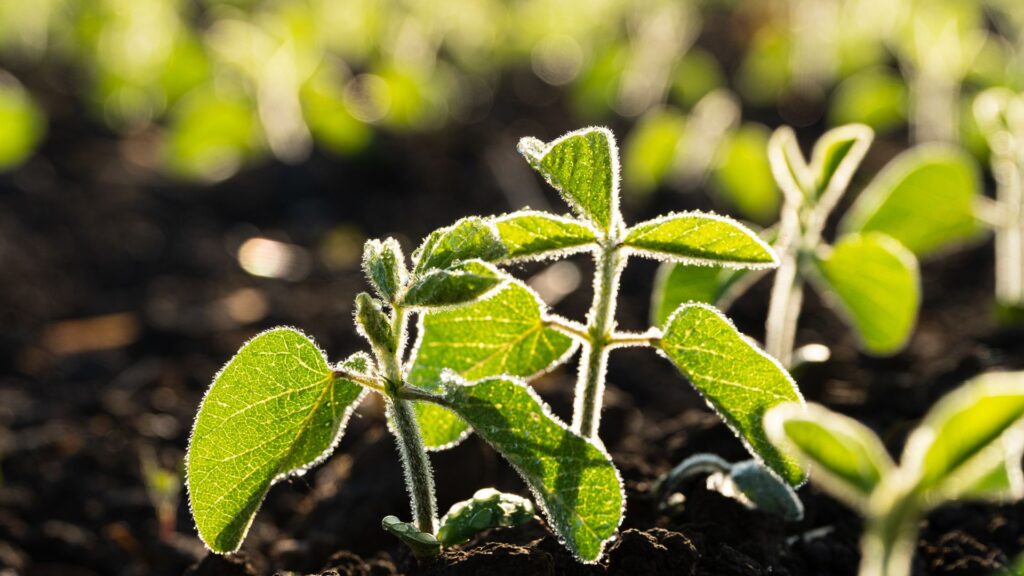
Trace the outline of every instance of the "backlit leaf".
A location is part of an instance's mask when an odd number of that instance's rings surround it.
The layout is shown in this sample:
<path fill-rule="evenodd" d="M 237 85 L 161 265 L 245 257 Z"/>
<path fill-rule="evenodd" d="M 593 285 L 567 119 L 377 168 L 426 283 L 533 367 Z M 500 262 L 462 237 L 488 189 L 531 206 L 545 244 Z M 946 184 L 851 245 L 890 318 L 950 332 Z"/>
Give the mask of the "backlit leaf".
<path fill-rule="evenodd" d="M 728 204 L 732 205 L 744 217 L 763 224 L 773 222 L 778 216 L 781 198 L 775 184 L 768 159 L 767 150 L 769 134 L 766 128 L 759 124 L 744 124 L 726 142 L 720 159 L 712 174 L 716 189 Z"/>
<path fill-rule="evenodd" d="M 889 163 L 860 196 L 842 221 L 840 228 L 845 232 L 882 232 L 894 238 L 916 254 L 922 255 L 973 239 L 981 232 L 981 227 L 974 215 L 974 204 L 981 193 L 980 177 L 975 162 L 962 151 L 939 145 L 929 145 L 905 152 Z"/>
<path fill-rule="evenodd" d="M 328 456 L 340 438 L 349 415 L 363 395 L 363 388 L 355 383 L 334 377 L 331 367 L 315 344 L 298 331 L 287 328 L 278 328 L 263 333 L 246 343 L 216 377 L 200 408 L 193 431 L 187 457 L 187 481 L 191 507 L 201 539 L 213 550 L 222 553 L 236 550 L 242 542 L 261 503 L 272 484 L 288 476 L 302 472 Z M 368 370 L 369 362 L 365 355 L 355 355 L 342 365 L 355 373 Z"/>
<path fill-rule="evenodd" d="M 502 258 L 507 253 L 493 224 L 479 217 L 466 217 L 450 226 L 436 230 L 429 235 L 413 255 L 415 274 L 423 273 L 433 269 L 447 269 L 460 262 L 476 259 L 488 262 Z"/>
<path fill-rule="evenodd" d="M 432 269 L 412 281 L 402 300 L 405 306 L 432 308 L 430 307 L 444 307 L 471 302 L 482 297 L 499 286 L 506 278 L 503 274 L 491 265 L 478 260 L 473 260 L 457 264 L 448 269 Z"/>
<path fill-rule="evenodd" d="M 542 212 L 529 210 L 524 210 L 493 219 L 499 235 L 507 250 L 506 261 L 528 260 L 561 257 L 589 249 L 596 241 L 596 235 L 592 228 L 572 219 Z"/>
<path fill-rule="evenodd" d="M 577 435 L 553 415 L 532 389 L 523 382 L 508 378 L 498 377 L 471 384 L 452 382 L 446 384 L 443 400 L 483 438 L 508 460 L 531 489 L 549 524 L 566 547 L 584 562 L 595 562 L 601 557 L 605 543 L 615 534 L 623 517 L 624 497 L 622 481 L 608 454 L 592 442 Z"/>
<path fill-rule="evenodd" d="M 803 402 L 794 381 L 781 365 L 761 350 L 742 334 L 719 312 L 710 306 L 702 304 L 687 304 L 680 307 L 669 319 L 658 347 L 690 381 L 744 443 L 750 452 L 790 483 L 796 485 L 803 481 L 804 474 L 793 457 L 782 452 L 767 439 L 762 425 L 763 416 L 771 407 L 788 402 Z"/>
<path fill-rule="evenodd" d="M 767 268 L 777 265 L 777 258 L 773 250 L 752 231 L 734 220 L 713 214 L 689 212 L 664 216 L 637 224 L 628 230 L 624 243 L 636 253 L 661 260 L 739 268 Z"/>
<path fill-rule="evenodd" d="M 990 478 L 998 467 L 998 462 L 1007 460 L 1010 454 L 1016 454 L 1016 460 L 1008 463 L 1019 470 L 1021 464 L 1019 456 L 1022 439 L 1020 426 L 1024 425 L 1024 372 L 986 374 L 972 380 L 939 401 L 929 412 L 922 423 L 908 438 L 903 457 L 903 465 L 917 473 L 919 490 L 938 490 L 949 496 L 956 496 L 968 489 L 977 487 L 978 481 L 985 477 L 996 484 L 1010 481 Z M 1009 444 L 1000 444 L 1000 440 L 1008 433 Z M 1019 484 L 1013 489 L 1019 497 L 1022 488 Z"/>
<path fill-rule="evenodd" d="M 519 142 L 519 150 L 527 159 L 561 195 L 578 215 L 589 220 L 602 230 L 607 231 L 617 224 L 619 207 L 618 189 L 619 169 L 619 157 L 614 137 L 608 129 L 592 127 L 573 132 L 546 144 L 534 138 L 525 138 Z"/>
<path fill-rule="evenodd" d="M 441 371 L 448 369 L 470 381 L 500 375 L 529 378 L 548 370 L 566 359 L 576 347 L 574 341 L 560 332 L 544 325 L 541 300 L 528 288 L 519 281 L 509 281 L 504 288 L 489 298 L 465 306 L 422 314 L 415 354 L 407 379 L 411 385 L 433 391 L 439 391 Z M 442 448 L 458 441 L 467 431 L 467 426 L 446 408 L 432 404 L 420 402 L 416 407 L 424 442 L 428 448 Z"/>
<path fill-rule="evenodd" d="M 916 258 L 896 241 L 882 234 L 874 233 L 863 235 L 856 234 L 843 237 L 828 254 L 818 261 L 821 275 L 847 319 L 855 330 L 865 350 L 876 355 L 893 354 L 903 348 L 910 336 L 915 325 L 920 299 L 920 280 Z"/>
<path fill-rule="evenodd" d="M 535 518 L 535 510 L 533 504 L 527 499 L 517 495 L 504 493 L 492 488 L 486 488 L 477 491 L 472 498 L 457 503 L 440 519 L 437 538 L 443 546 L 451 546 L 467 542 L 475 535 L 485 530 L 500 527 L 519 526 Z"/>
<path fill-rule="evenodd" d="M 831 493 L 855 508 L 865 510 L 872 493 L 884 477 L 895 467 L 877 435 L 855 420 L 830 411 L 819 405 L 786 404 L 770 410 L 765 419 L 765 429 L 773 442 L 798 454 L 810 466 L 812 477 Z"/>
<path fill-rule="evenodd" d="M 814 199 L 826 204 L 829 211 L 849 184 L 872 142 L 875 133 L 868 126 L 861 124 L 850 124 L 829 130 L 817 142 L 813 150 L 809 170 L 814 179 Z"/>
<path fill-rule="evenodd" d="M 662 326 L 672 313 L 682 304 L 690 302 L 700 302 L 714 305 L 721 292 L 724 277 L 732 272 L 717 267 L 670 263 L 664 263 L 659 267 L 651 302 L 651 323 L 656 326 Z"/>

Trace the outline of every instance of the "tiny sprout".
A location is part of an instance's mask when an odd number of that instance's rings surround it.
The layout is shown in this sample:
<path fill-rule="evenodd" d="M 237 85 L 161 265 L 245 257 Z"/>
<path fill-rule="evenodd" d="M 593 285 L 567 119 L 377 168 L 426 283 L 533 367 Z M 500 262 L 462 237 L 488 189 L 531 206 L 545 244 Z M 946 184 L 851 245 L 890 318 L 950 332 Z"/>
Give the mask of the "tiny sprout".
<path fill-rule="evenodd" d="M 708 488 L 738 501 L 748 508 L 760 510 L 788 521 L 800 521 L 803 517 L 803 505 L 793 488 L 771 470 L 754 460 L 743 461 L 732 464 L 713 454 L 697 454 L 686 459 L 660 478 L 651 488 L 651 493 L 659 503 L 659 508 L 666 508 L 673 494 L 682 482 L 697 475 L 706 474 Z"/>
<path fill-rule="evenodd" d="M 437 534 L 437 538 L 443 546 L 451 546 L 467 542 L 475 535 L 485 530 L 500 527 L 512 527 L 524 524 L 535 517 L 534 507 L 529 500 L 516 495 L 503 493 L 491 488 L 486 488 L 477 491 L 471 499 L 456 503 L 440 521 L 440 527 Z"/>
<path fill-rule="evenodd" d="M 765 428 L 772 441 L 798 453 L 811 469 L 811 478 L 825 490 L 866 516 L 866 530 L 861 543 L 861 576 L 906 576 L 909 572 L 920 519 L 932 509 L 954 500 L 982 500 L 1009 501 L 1024 498 L 1024 474 L 1020 468 L 1024 445 L 1024 372 L 984 374 L 970 381 L 941 399 L 909 436 L 899 464 L 893 462 L 879 438 L 860 423 L 816 405 L 787 404 L 772 409 L 765 418 Z"/>
<path fill-rule="evenodd" d="M 426 532 L 421 532 L 414 524 L 405 522 L 394 516 L 389 515 L 382 519 L 382 528 L 396 537 L 409 548 L 413 555 L 419 558 L 426 558 L 437 556 L 441 550 L 441 544 L 434 535 Z"/>

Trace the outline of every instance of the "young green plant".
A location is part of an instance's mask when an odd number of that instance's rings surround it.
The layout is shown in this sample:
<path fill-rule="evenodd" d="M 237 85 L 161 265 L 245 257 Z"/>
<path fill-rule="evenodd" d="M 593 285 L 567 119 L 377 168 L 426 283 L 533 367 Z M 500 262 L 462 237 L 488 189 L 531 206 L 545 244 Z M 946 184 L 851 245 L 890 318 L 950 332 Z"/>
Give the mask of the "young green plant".
<path fill-rule="evenodd" d="M 333 366 L 311 339 L 293 328 L 275 328 L 250 339 L 215 378 L 199 409 L 187 456 L 187 482 L 192 512 L 202 540 L 215 552 L 224 553 L 238 549 L 272 483 L 303 472 L 328 457 L 339 440 L 349 416 L 369 391 L 383 396 L 390 429 L 396 438 L 405 474 L 414 523 L 404 523 L 391 516 L 382 525 L 405 542 L 417 555 L 434 554 L 440 549 L 438 523 L 433 478 L 414 404 L 442 407 L 470 425 L 511 463 L 531 490 L 555 534 L 581 561 L 596 561 L 621 522 L 624 500 L 620 476 L 602 447 L 567 429 L 526 384 L 508 375 L 494 375 L 469 382 L 453 373 L 439 374 L 431 391 L 411 385 L 406 357 L 406 334 L 410 315 L 433 311 L 457 312 L 463 306 L 495 293 L 508 283 L 504 274 L 487 261 L 505 257 L 506 251 L 492 222 L 469 217 L 431 234 L 414 254 L 410 270 L 396 240 L 367 242 L 363 267 L 378 296 L 361 293 L 356 299 L 355 318 L 358 331 L 369 343 L 374 356 L 358 353 Z M 465 535 L 465 516 L 454 512 L 449 515 Z M 510 519 L 493 513 L 494 526 Z"/>
<path fill-rule="evenodd" d="M 849 214 L 840 226 L 843 232 L 831 247 L 823 236 L 828 219 L 846 191 L 874 136 L 868 126 L 853 124 L 830 130 L 816 143 L 809 162 L 802 154 L 793 131 L 786 126 L 775 131 L 768 144 L 768 157 L 777 185 L 782 189 L 784 200 L 780 223 L 763 234 L 773 240 L 781 261 L 775 275 L 766 324 L 766 350 L 786 366 L 793 366 L 800 358 L 794 358 L 794 345 L 805 283 L 811 282 L 835 304 L 854 330 L 864 351 L 877 355 L 888 355 L 899 351 L 906 344 L 915 323 L 920 297 L 918 264 L 912 252 L 891 237 L 862 223 L 852 227 Z M 653 321 L 662 322 L 666 311 L 685 299 L 710 302 L 726 307 L 760 278 L 760 274 L 718 269 L 697 270 L 678 265 L 661 269 L 652 300 Z M 889 168 L 869 186 L 869 190 L 892 187 Z M 891 164 L 898 167 L 919 160 L 900 157 Z"/>
<path fill-rule="evenodd" d="M 778 403 L 802 401 L 798 389 L 787 371 L 737 330 L 730 321 L 710 305 L 694 303 L 678 306 L 664 328 L 635 333 L 618 331 L 615 316 L 620 276 L 631 255 L 667 261 L 748 269 L 772 268 L 777 262 L 774 252 L 751 231 L 733 220 L 712 214 L 693 212 L 671 214 L 627 227 L 619 210 L 619 158 L 613 135 L 605 128 L 586 128 L 547 143 L 524 137 L 518 149 L 560 194 L 575 214 L 569 217 L 526 209 L 491 219 L 508 253 L 497 260 L 502 264 L 557 258 L 580 252 L 592 253 L 595 264 L 593 299 L 585 324 L 553 315 L 534 292 L 518 281 L 512 281 L 490 298 L 453 310 L 434 311 L 422 316 L 415 356 L 409 375 L 409 382 L 427 391 L 445 367 L 464 378 L 474 379 L 499 374 L 529 378 L 566 361 L 579 343 L 583 345 L 575 393 L 572 429 L 581 436 L 597 441 L 609 352 L 627 346 L 651 346 L 676 365 L 756 457 L 791 485 L 801 483 L 804 475 L 791 459 L 768 442 L 759 421 L 765 412 Z M 441 448 L 454 444 L 467 434 L 471 424 L 435 404 L 423 404 L 418 413 L 428 447 Z"/>
<path fill-rule="evenodd" d="M 765 418 L 765 428 L 772 441 L 801 455 L 815 483 L 865 516 L 867 522 L 861 545 L 861 576 L 908 576 L 920 521 L 929 511 L 947 502 L 962 500 L 1010 501 L 1024 497 L 1024 476 L 1020 467 L 1024 444 L 1024 372 L 986 374 L 973 379 L 939 401 L 909 436 L 899 464 L 893 463 L 879 437 L 858 422 L 817 405 L 782 405 L 771 410 Z"/>

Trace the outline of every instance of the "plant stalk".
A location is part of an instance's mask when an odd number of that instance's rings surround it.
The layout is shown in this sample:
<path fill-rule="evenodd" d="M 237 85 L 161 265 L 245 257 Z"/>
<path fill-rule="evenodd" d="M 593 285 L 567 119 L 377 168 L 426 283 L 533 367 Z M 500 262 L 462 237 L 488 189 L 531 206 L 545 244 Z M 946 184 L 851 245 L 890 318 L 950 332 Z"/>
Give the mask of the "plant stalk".
<path fill-rule="evenodd" d="M 766 351 L 780 362 L 784 367 L 789 368 L 792 362 L 796 330 L 803 294 L 803 282 L 800 275 L 799 248 L 802 242 L 799 211 L 798 207 L 788 205 L 783 208 L 783 221 L 777 248 L 780 255 L 780 264 L 777 270 L 772 288 L 766 324 Z"/>
<path fill-rule="evenodd" d="M 391 353 L 379 354 L 386 357 L 378 358 L 383 367 L 387 384 L 387 409 L 392 431 L 396 438 L 403 466 L 406 483 L 411 502 L 412 513 L 417 527 L 421 532 L 435 534 L 437 527 L 437 508 L 432 470 L 416 417 L 413 402 L 403 398 L 404 378 L 401 365 L 401 358 L 405 343 L 406 313 L 399 305 L 393 308 L 392 333 L 395 340 Z"/>
<path fill-rule="evenodd" d="M 1003 216 L 1003 223 L 995 228 L 996 264 L 996 299 L 1001 304 L 1012 306 L 1024 306 L 1024 181 L 1024 158 L 1014 157 L 1023 155 L 1019 153 L 994 157 L 992 163 L 993 174 L 997 184 L 996 194 L 998 204 Z"/>
<path fill-rule="evenodd" d="M 597 438 L 603 398 L 608 354 L 615 327 L 616 296 L 625 258 L 616 239 L 609 238 L 602 242 L 594 257 L 595 261 L 594 293 L 592 305 L 588 314 L 587 337 L 575 392 L 573 430 L 586 438 Z"/>

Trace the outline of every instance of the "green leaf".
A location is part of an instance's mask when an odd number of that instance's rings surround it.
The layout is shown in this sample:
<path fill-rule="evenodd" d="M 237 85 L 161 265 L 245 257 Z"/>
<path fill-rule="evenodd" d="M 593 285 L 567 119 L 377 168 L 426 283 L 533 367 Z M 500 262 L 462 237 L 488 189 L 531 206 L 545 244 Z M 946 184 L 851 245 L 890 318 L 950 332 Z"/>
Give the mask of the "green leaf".
<path fill-rule="evenodd" d="M 40 143 L 46 131 L 46 119 L 43 112 L 26 91 L 16 81 L 10 80 L 6 74 L 0 71 L 0 125 L 2 132 L 0 139 L 0 173 L 13 169 L 26 161 Z"/>
<path fill-rule="evenodd" d="M 386 516 L 382 521 L 382 528 L 396 537 L 409 548 L 416 558 L 429 558 L 440 554 L 442 545 L 434 535 L 421 531 L 412 523 L 404 522 L 394 516 Z"/>
<path fill-rule="evenodd" d="M 604 545 L 616 532 L 623 516 L 624 497 L 622 481 L 608 454 L 593 443 L 570 431 L 566 425 L 553 416 L 534 391 L 523 382 L 505 377 L 498 377 L 469 384 L 446 382 L 443 401 L 510 462 L 532 491 L 551 527 L 566 547 L 584 562 L 595 562 L 601 557 Z"/>
<path fill-rule="evenodd" d="M 796 485 L 804 481 L 804 474 L 794 459 L 769 442 L 762 426 L 762 419 L 767 410 L 781 403 L 803 402 L 795 383 L 782 366 L 736 330 L 729 320 L 711 306 L 695 303 L 681 306 L 669 319 L 659 343 L 660 349 L 690 381 L 747 447 L 749 451 L 791 484 Z"/>
<path fill-rule="evenodd" d="M 367 241 L 364 247 L 362 267 L 365 275 L 380 297 L 388 302 L 392 302 L 407 281 L 407 273 L 404 255 L 398 242 L 393 237 L 382 241 L 374 239 Z"/>
<path fill-rule="evenodd" d="M 886 166 L 859 197 L 841 222 L 840 229 L 845 232 L 882 232 L 894 238 L 916 254 L 923 255 L 976 238 L 982 229 L 974 214 L 974 205 L 981 193 L 980 177 L 975 162 L 961 150 L 939 145 L 929 145 L 915 148 L 900 155 Z"/>
<path fill-rule="evenodd" d="M 1016 460 L 1008 463 L 1018 469 L 1014 475 L 1019 481 L 1020 454 L 1024 422 L 1024 372 L 989 373 L 977 377 L 941 399 L 929 412 L 922 423 L 909 437 L 904 451 L 902 465 L 918 477 L 918 490 L 938 492 L 945 497 L 956 497 L 966 492 L 975 491 L 979 484 L 1011 484 L 1011 493 L 1021 496 L 1021 485 L 1012 486 L 1013 479 L 992 478 L 1001 461 L 1005 462 L 1011 454 L 1017 454 Z"/>
<path fill-rule="evenodd" d="M 769 138 L 768 130 L 760 124 L 745 124 L 730 137 L 712 174 L 716 189 L 729 205 L 734 206 L 742 216 L 763 224 L 770 223 L 778 217 L 781 198 L 774 181 L 767 153 Z"/>
<path fill-rule="evenodd" d="M 410 284 L 402 300 L 404 305 L 414 307 L 444 307 L 467 303 L 483 297 L 503 283 L 507 277 L 491 265 L 478 260 L 455 264 L 450 269 L 433 269 L 414 279 Z"/>
<path fill-rule="evenodd" d="M 851 75 L 838 86 L 830 99 L 828 115 L 830 124 L 837 125 L 858 122 L 866 124 L 879 133 L 889 133 L 905 124 L 907 113 L 907 86 L 900 75 L 886 67 L 878 67 L 864 70 Z"/>
<path fill-rule="evenodd" d="M 355 302 L 355 322 L 358 333 L 362 336 L 377 350 L 387 350 L 393 352 L 395 341 L 389 317 L 383 312 L 380 302 L 364 292 L 357 295 Z"/>
<path fill-rule="evenodd" d="M 769 411 L 765 418 L 764 425 L 769 437 L 774 443 L 798 454 L 811 468 L 812 478 L 833 495 L 859 510 L 866 510 L 873 491 L 895 466 L 878 437 L 871 431 L 853 419 L 834 413 L 819 405 L 784 404 Z"/>
<path fill-rule="evenodd" d="M 826 211 L 830 211 L 839 197 L 847 188 L 856 170 L 862 161 L 874 138 L 874 134 L 870 127 L 862 124 L 850 124 L 827 131 L 816 143 L 813 150 L 809 170 L 814 179 L 814 199 L 826 206 Z"/>
<path fill-rule="evenodd" d="M 522 525 L 536 517 L 534 507 L 529 500 L 514 494 L 503 493 L 493 488 L 486 488 L 477 491 L 472 498 L 455 504 L 440 520 L 437 537 L 441 544 L 446 547 L 468 542 L 471 538 L 482 531 L 499 527 L 510 527 Z"/>
<path fill-rule="evenodd" d="M 530 378 L 549 370 L 567 359 L 575 349 L 575 342 L 567 336 L 545 325 L 542 313 L 544 305 L 536 294 L 519 281 L 510 280 L 505 287 L 491 297 L 466 306 L 422 314 L 414 356 L 407 380 L 412 385 L 435 392 L 439 390 L 442 370 L 449 369 L 465 379 L 474 380 L 500 375 Z M 457 442 L 468 432 L 466 424 L 445 408 L 432 404 L 420 402 L 415 405 L 425 445 L 434 449 L 447 447 Z"/>
<path fill-rule="evenodd" d="M 687 120 L 683 114 L 667 109 L 652 109 L 641 118 L 626 139 L 624 149 L 624 176 L 627 186 L 627 190 L 643 194 L 648 193 L 661 184 L 669 174 L 677 158 L 677 153 L 685 131 Z"/>
<path fill-rule="evenodd" d="M 616 143 L 611 131 L 605 128 L 590 127 L 570 133 L 546 144 L 534 138 L 523 138 L 519 144 L 519 150 L 526 158 L 562 196 L 578 215 L 590 221 L 603 231 L 609 231 L 620 222 L 618 185 L 619 175 L 619 158 Z"/>
<path fill-rule="evenodd" d="M 487 262 L 498 260 L 506 255 L 506 250 L 493 224 L 479 217 L 469 217 L 458 220 L 455 224 L 432 232 L 413 254 L 414 265 L 414 273 L 419 274 L 435 269 L 442 270 L 448 269 L 457 263 L 475 259 Z"/>
<path fill-rule="evenodd" d="M 628 230 L 624 243 L 636 253 L 665 261 L 753 269 L 775 267 L 779 262 L 773 250 L 752 231 L 736 221 L 726 217 L 698 212 L 687 212 L 668 215 L 637 224 Z"/>
<path fill-rule="evenodd" d="M 224 553 L 236 550 L 242 542 L 261 503 L 272 484 L 288 476 L 300 473 L 326 458 L 337 444 L 349 415 L 363 395 L 363 388 L 356 383 L 335 377 L 323 354 L 312 341 L 292 328 L 276 328 L 260 334 L 247 343 L 215 378 L 201 405 L 193 430 L 187 456 L 188 486 L 191 508 L 201 539 L 215 552 Z M 341 366 L 355 372 L 366 372 L 369 368 L 369 358 L 361 354 L 350 358 Z"/>
<path fill-rule="evenodd" d="M 714 305 L 720 295 L 723 284 L 723 277 L 730 274 L 731 270 L 716 267 L 670 263 L 663 263 L 659 268 L 655 282 L 651 303 L 651 324 L 657 326 L 662 326 L 675 310 L 682 304 L 690 302 L 699 302 Z"/>
<path fill-rule="evenodd" d="M 916 258 L 898 242 L 880 233 L 863 234 L 856 234 L 843 237 L 828 254 L 818 260 L 821 275 L 845 316 L 855 330 L 865 351 L 877 355 L 894 354 L 904 347 L 914 328 L 920 301 L 920 279 Z"/>
<path fill-rule="evenodd" d="M 561 257 L 586 250 L 596 243 L 596 232 L 589 226 L 573 219 L 531 210 L 524 210 L 493 219 L 499 235 L 507 250 L 505 261 L 535 260 Z"/>

